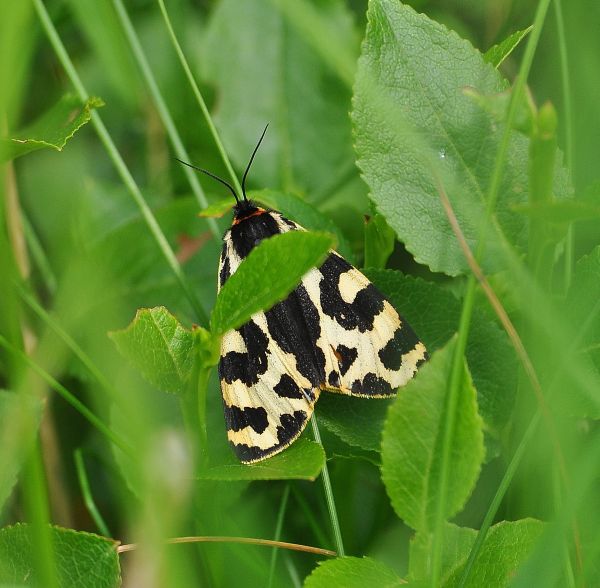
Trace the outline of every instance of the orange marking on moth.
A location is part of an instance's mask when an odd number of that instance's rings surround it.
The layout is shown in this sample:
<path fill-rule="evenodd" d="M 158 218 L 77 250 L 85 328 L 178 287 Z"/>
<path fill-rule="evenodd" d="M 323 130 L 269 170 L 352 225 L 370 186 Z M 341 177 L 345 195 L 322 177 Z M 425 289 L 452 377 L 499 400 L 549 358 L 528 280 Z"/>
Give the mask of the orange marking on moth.
<path fill-rule="evenodd" d="M 243 221 L 244 221 L 252 217 L 259 216 L 266 213 L 266 210 L 259 208 L 253 213 L 240 219 L 234 218 L 232 225 L 236 225 Z"/>

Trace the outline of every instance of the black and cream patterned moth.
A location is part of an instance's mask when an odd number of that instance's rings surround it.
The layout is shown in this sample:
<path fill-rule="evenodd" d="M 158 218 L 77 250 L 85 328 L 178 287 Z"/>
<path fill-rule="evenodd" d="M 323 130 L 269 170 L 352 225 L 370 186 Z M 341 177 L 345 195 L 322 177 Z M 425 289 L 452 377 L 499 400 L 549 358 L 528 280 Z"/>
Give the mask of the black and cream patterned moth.
<path fill-rule="evenodd" d="M 299 437 L 311 416 L 322 390 L 368 398 L 385 398 L 393 396 L 398 388 L 408 382 L 427 357 L 425 346 L 394 308 L 367 278 L 332 249 L 322 265 L 309 271 L 289 296 L 268 310 L 254 314 L 250 320 L 238 329 L 228 331 L 222 338 L 219 373 L 228 439 L 240 461 L 247 463 L 257 462 L 280 452 Z M 278 234 L 306 230 L 277 211 L 263 208 L 246 197 L 245 182 L 248 171 L 265 132 L 265 128 L 249 162 L 242 181 L 243 198 L 239 198 L 232 186 L 205 170 L 195 167 L 228 186 L 236 200 L 231 228 L 224 235 L 218 275 L 219 290 L 253 248 L 263 240 Z"/>

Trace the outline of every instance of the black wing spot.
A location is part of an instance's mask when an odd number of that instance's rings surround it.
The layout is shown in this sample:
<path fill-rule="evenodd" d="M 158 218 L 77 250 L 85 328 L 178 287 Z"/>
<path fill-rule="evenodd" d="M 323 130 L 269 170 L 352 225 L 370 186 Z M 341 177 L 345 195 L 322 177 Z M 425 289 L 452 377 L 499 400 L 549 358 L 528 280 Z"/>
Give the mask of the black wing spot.
<path fill-rule="evenodd" d="M 231 351 L 222 356 L 219 365 L 219 377 L 229 384 L 238 379 L 248 386 L 258 383 L 258 376 L 266 372 L 268 365 L 268 338 L 254 321 L 251 320 L 238 330 L 244 341 L 246 348 L 246 352 Z"/>
<path fill-rule="evenodd" d="M 300 410 L 296 410 L 293 414 L 285 413 L 281 415 L 280 419 L 281 425 L 277 427 L 277 436 L 280 446 L 288 443 L 298 434 L 307 418 L 307 412 Z"/>
<path fill-rule="evenodd" d="M 403 322 L 401 326 L 396 330 L 393 337 L 378 353 L 380 360 L 387 369 L 396 371 L 400 368 L 402 361 L 402 355 L 412 350 L 418 344 L 419 340 L 407 323 Z"/>
<path fill-rule="evenodd" d="M 339 387 L 340 385 L 340 376 L 337 372 L 333 371 L 331 371 L 329 375 L 327 380 L 329 385 L 335 387 Z"/>
<path fill-rule="evenodd" d="M 222 262 L 220 271 L 219 276 L 219 286 L 222 287 L 227 280 L 231 274 L 229 257 L 223 253 L 222 258 Z"/>
<path fill-rule="evenodd" d="M 369 371 L 362 380 L 356 380 L 352 383 L 351 388 L 352 392 L 363 395 L 386 396 L 394 395 L 395 390 L 388 381 Z"/>
<path fill-rule="evenodd" d="M 372 329 L 375 317 L 384 309 L 384 297 L 371 283 L 357 293 L 353 302 L 349 303 L 342 298 L 339 285 L 341 275 L 353 269 L 349 263 L 337 255 L 331 254 L 319 269 L 323 277 L 320 283 L 320 302 L 324 313 L 333 318 L 345 329 L 351 330 L 357 327 L 361 333 Z"/>
<path fill-rule="evenodd" d="M 350 348 L 340 343 L 335 351 L 335 354 L 338 360 L 339 369 L 342 376 L 346 374 L 358 356 L 358 352 L 356 348 Z"/>
<path fill-rule="evenodd" d="M 300 388 L 296 383 L 289 375 L 284 373 L 281 377 L 278 383 L 275 385 L 274 390 L 278 396 L 288 398 L 299 399 L 303 399 L 304 395 Z"/>
<path fill-rule="evenodd" d="M 260 434 L 264 432 L 268 426 L 268 418 L 266 410 L 262 407 L 247 407 L 243 409 L 237 406 L 231 406 L 224 405 L 225 419 L 228 430 L 239 431 L 247 427 L 251 427 L 256 433 Z"/>

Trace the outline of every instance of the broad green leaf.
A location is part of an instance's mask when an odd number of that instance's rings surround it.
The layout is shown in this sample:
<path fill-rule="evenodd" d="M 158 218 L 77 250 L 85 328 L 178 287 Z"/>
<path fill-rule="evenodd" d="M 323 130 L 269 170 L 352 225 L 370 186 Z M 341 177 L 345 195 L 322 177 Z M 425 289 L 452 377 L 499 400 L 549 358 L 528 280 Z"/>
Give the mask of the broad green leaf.
<path fill-rule="evenodd" d="M 117 551 L 118 542 L 94 534 L 66 529 L 52 526 L 50 530 L 55 557 L 56 571 L 59 588 L 116 588 L 121 585 L 119 561 Z M 41 586 L 34 564 L 35 559 L 31 526 L 24 524 L 17 525 L 0 529 L 0 583 L 12 586 Z"/>
<path fill-rule="evenodd" d="M 366 587 L 389 588 L 399 588 L 405 584 L 395 571 L 379 561 L 366 557 L 361 558 L 353 557 L 344 557 L 321 562 L 305 580 L 304 588 L 330 588 L 334 586 L 342 586 L 346 588 L 362 588 Z"/>
<path fill-rule="evenodd" d="M 400 390 L 388 413 L 382 437 L 382 478 L 394 509 L 400 518 L 412 528 L 426 532 L 432 528 L 438 496 L 445 412 L 445 402 L 455 344 L 454 339 L 442 349 L 434 353 L 429 362 L 422 366 L 414 379 Z M 465 364 L 458 393 L 455 426 L 450 452 L 449 477 L 446 492 L 446 509 L 443 516 L 450 518 L 462 509 L 473 489 L 477 480 L 484 455 L 482 422 L 477 410 L 476 394 L 468 369 Z"/>
<path fill-rule="evenodd" d="M 190 377 L 198 351 L 197 339 L 193 331 L 184 328 L 165 307 L 158 307 L 150 309 L 139 309 L 132 323 L 125 329 L 111 332 L 110 336 L 122 355 L 135 365 L 149 382 L 164 392 L 182 394 L 185 389 Z"/>
<path fill-rule="evenodd" d="M 514 404 L 517 380 L 517 367 L 515 355 L 506 335 L 484 310 L 476 306 L 466 353 L 468 363 L 477 393 L 479 411 L 485 423 L 486 441 L 486 460 L 498 454 L 497 440 L 507 422 Z M 461 302 L 449 291 L 436 284 L 391 270 L 366 269 L 365 274 L 392 303 L 424 342 L 430 353 L 442 347 L 457 330 L 461 309 Z M 320 422 L 347 443 L 372 451 L 379 451 L 381 446 L 381 434 L 390 401 L 346 398 L 326 393 L 321 395 L 317 408 Z"/>
<path fill-rule="evenodd" d="M 0 511 L 9 496 L 15 484 L 22 464 L 32 447 L 37 435 L 43 409 L 42 401 L 36 397 L 0 390 L 0 473 Z"/>
<path fill-rule="evenodd" d="M 481 586 L 508 586 L 520 566 L 527 558 L 535 546 L 544 529 L 544 523 L 534 519 L 524 519 L 512 522 L 503 521 L 491 527 L 471 571 L 465 588 L 477 588 Z M 443 535 L 442 572 L 440 586 L 444 588 L 458 588 L 465 565 L 477 535 L 477 531 L 446 523 Z M 429 579 L 428 566 L 430 559 L 432 537 L 423 533 L 417 533 L 411 544 L 409 558 L 410 564 L 409 579 L 425 582 Z"/>
<path fill-rule="evenodd" d="M 230 210 L 231 210 L 235 203 L 232 197 L 225 199 L 221 199 L 211 204 L 202 210 L 198 215 L 199 216 L 205 218 L 213 217 L 214 218 L 219 218 L 223 216 Z"/>
<path fill-rule="evenodd" d="M 336 236 L 338 252 L 345 257 L 348 262 L 353 263 L 353 252 L 346 238 L 338 226 L 327 216 L 310 203 L 294 195 L 273 190 L 262 190 L 251 193 L 251 197 L 264 205 L 279 211 L 287 218 L 297 223 L 307 230 L 327 232 Z"/>
<path fill-rule="evenodd" d="M 104 105 L 103 101 L 99 98 L 91 97 L 83 104 L 78 97 L 69 94 L 64 96 L 52 107 L 26 128 L 12 134 L 7 138 L 0 138 L 0 162 L 10 160 L 35 150 L 47 147 L 61 152 L 68 140 L 84 125 L 90 120 L 92 109 L 98 108 Z"/>
<path fill-rule="evenodd" d="M 296 231 L 290 231 L 264 240 L 251 251 L 221 289 L 211 316 L 211 329 L 216 334 L 222 334 L 231 329 L 237 328 L 249 320 L 254 313 L 267 309 L 286 297 L 298 284 L 303 276 L 312 268 L 320 264 L 334 245 L 332 238 L 328 234 Z"/>
<path fill-rule="evenodd" d="M 489 48 L 483 56 L 484 60 L 489 63 L 498 68 L 504 60 L 508 57 L 524 38 L 530 33 L 534 26 L 529 26 L 528 28 L 521 30 L 517 30 L 501 42 Z"/>
<path fill-rule="evenodd" d="M 197 478 L 207 480 L 220 480 L 225 481 L 248 480 L 306 479 L 313 480 L 318 476 L 325 462 L 325 456 L 322 446 L 305 438 L 300 438 L 282 452 L 270 458 L 255 464 L 242 464 L 236 460 L 232 452 L 230 459 L 225 463 L 211 466 L 199 472 Z"/>
<path fill-rule="evenodd" d="M 374 214 L 368 221 L 365 226 L 364 253 L 364 267 L 369 268 L 385 268 L 388 259 L 393 251 L 395 243 L 395 233 L 386 222 L 384 217 L 379 214 Z"/>
<path fill-rule="evenodd" d="M 320 397 L 317 406 L 317 413 L 320 421 L 326 428 L 339 437 L 346 443 L 366 450 L 379 452 L 381 447 L 381 436 L 385 419 L 391 400 L 379 399 L 354 398 L 333 393 L 324 392 Z"/>
<path fill-rule="evenodd" d="M 359 166 L 371 191 L 370 195 L 377 208 L 418 262 L 427 264 L 432 270 L 454 275 L 469 271 L 440 201 L 440 183 L 447 193 L 468 244 L 474 248 L 485 213 L 487 190 L 504 128 L 463 93 L 463 89 L 469 87 L 486 96 L 506 91 L 507 83 L 493 67 L 485 62 L 481 54 L 457 35 L 396 0 L 370 0 L 368 15 L 368 24 L 354 90 L 353 117 Z M 526 243 L 526 220 L 510 210 L 513 204 L 527 201 L 528 181 L 527 170 L 528 140 L 515 132 L 511 137 L 496 210 L 496 223 L 487 234 L 486 253 L 482 263 L 487 272 L 500 268 L 505 238 L 522 248 Z M 560 170 L 555 179 L 554 192 L 560 198 L 570 193 L 564 170 Z"/>
<path fill-rule="evenodd" d="M 266 122 L 271 125 L 252 168 L 251 179 L 258 186 L 281 186 L 286 190 L 302 189 L 311 200 L 316 189 L 328 184 L 340 169 L 353 160 L 351 130 L 347 114 L 350 107 L 350 92 L 289 22 L 273 2 L 261 0 L 223 0 L 216 5 L 204 41 L 203 61 L 205 77 L 216 85 L 219 107 L 214 118 L 228 152 L 239 168 L 243 170 Z M 350 54 L 356 54 L 357 40 L 350 12 L 342 0 L 315 3 L 315 8 L 326 26 L 336 33 Z"/>

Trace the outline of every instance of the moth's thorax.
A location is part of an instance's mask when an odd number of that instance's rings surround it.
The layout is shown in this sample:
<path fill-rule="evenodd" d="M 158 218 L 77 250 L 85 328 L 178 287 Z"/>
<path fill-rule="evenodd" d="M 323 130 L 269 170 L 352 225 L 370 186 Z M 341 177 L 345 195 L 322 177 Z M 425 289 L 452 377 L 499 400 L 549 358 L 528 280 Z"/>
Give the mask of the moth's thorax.
<path fill-rule="evenodd" d="M 282 232 L 276 218 L 272 212 L 258 206 L 251 201 L 242 201 L 234 207 L 234 216 L 230 232 L 230 236 L 233 247 L 238 256 L 243 259 L 248 255 L 250 251 L 264 239 Z"/>

